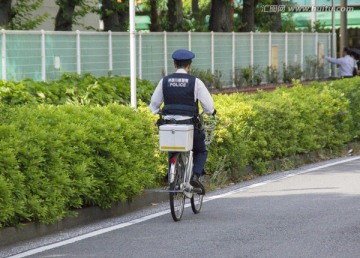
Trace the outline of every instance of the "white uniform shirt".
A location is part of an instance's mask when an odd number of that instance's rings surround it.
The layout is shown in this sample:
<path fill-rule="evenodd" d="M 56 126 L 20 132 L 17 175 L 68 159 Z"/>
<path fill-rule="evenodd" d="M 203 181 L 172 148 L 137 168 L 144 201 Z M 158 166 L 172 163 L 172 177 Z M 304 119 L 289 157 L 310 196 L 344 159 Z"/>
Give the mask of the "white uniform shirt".
<path fill-rule="evenodd" d="M 214 105 L 212 97 L 205 85 L 200 79 L 196 78 L 195 82 L 194 97 L 194 101 L 199 100 L 205 114 L 212 114 L 214 111 Z M 161 79 L 158 84 L 151 98 L 150 109 L 153 114 L 159 113 L 160 107 L 164 100 L 163 91 L 163 79 Z M 168 115 L 163 118 L 168 119 L 183 120 L 192 118 L 188 116 L 174 115 Z M 187 73 L 186 70 L 181 68 L 176 71 L 176 73 Z"/>
<path fill-rule="evenodd" d="M 357 65 L 355 60 L 349 55 L 347 55 L 345 56 L 340 58 L 336 58 L 326 57 L 324 58 L 331 63 L 339 65 L 339 70 L 340 76 L 353 76 L 353 70 L 354 66 L 357 70 Z"/>

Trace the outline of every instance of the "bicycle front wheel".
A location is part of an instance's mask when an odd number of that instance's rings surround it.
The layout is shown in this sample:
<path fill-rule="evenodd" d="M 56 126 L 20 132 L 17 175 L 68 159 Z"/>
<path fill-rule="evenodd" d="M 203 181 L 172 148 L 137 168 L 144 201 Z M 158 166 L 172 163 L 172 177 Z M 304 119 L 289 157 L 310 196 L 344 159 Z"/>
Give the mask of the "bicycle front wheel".
<path fill-rule="evenodd" d="M 185 201 L 185 197 L 182 192 L 185 172 L 185 166 L 181 158 L 181 155 L 177 155 L 177 157 L 174 165 L 175 167 L 175 171 L 174 180 L 170 185 L 170 202 L 171 214 L 174 221 L 178 221 L 182 219 L 181 218 L 183 214 Z"/>

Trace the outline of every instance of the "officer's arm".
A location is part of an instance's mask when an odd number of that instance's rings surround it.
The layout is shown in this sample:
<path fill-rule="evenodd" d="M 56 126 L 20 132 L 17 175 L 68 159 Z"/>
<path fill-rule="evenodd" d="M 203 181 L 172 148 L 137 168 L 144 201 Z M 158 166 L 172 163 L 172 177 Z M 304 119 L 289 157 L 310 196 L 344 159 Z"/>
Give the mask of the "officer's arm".
<path fill-rule="evenodd" d="M 197 78 L 195 84 L 195 99 L 197 99 L 199 100 L 205 114 L 209 114 L 209 115 L 213 114 L 215 110 L 214 108 L 214 104 L 213 99 L 210 93 L 203 82 Z"/>
<path fill-rule="evenodd" d="M 160 110 L 160 107 L 163 102 L 163 94 L 162 85 L 162 81 L 161 79 L 157 86 L 151 98 L 150 107 L 151 112 L 154 114 L 158 114 Z"/>
<path fill-rule="evenodd" d="M 331 63 L 335 64 L 339 64 L 339 62 L 340 60 L 336 58 L 329 57 L 325 57 L 325 61 L 326 60 Z"/>

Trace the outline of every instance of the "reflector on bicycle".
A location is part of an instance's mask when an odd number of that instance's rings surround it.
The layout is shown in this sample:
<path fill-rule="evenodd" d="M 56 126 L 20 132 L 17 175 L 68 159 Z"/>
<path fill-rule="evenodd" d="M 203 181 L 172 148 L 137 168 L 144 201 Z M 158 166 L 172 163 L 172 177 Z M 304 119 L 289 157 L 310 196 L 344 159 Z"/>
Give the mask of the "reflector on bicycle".
<path fill-rule="evenodd" d="M 193 140 L 194 126 L 190 124 L 167 124 L 159 126 L 160 150 L 163 151 L 169 151 L 184 152 L 192 150 L 193 146 Z"/>

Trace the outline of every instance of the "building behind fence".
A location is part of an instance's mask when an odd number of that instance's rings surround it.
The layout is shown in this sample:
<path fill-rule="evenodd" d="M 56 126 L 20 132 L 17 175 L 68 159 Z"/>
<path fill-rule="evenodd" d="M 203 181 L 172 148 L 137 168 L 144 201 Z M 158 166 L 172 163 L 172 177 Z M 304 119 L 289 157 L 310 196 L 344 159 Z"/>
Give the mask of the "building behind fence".
<path fill-rule="evenodd" d="M 331 34 L 325 33 L 222 33 L 204 32 L 137 32 L 136 37 L 136 73 L 139 78 L 148 80 L 155 83 L 163 76 L 174 71 L 173 62 L 171 56 L 174 50 L 182 48 L 192 50 L 196 55 L 193 64 L 193 69 L 206 71 L 219 77 L 222 85 L 238 86 L 239 71 L 245 68 L 251 68 L 252 70 L 277 72 L 280 79 L 284 76 L 284 67 L 297 67 L 303 72 L 302 77 L 306 79 L 314 79 L 328 77 L 330 73 L 330 65 L 323 62 L 323 56 L 331 56 Z M 130 76 L 130 40 L 129 33 L 123 32 L 91 32 L 19 31 L 12 31 L 2 30 L 0 40 L 1 52 L 0 79 L 7 81 L 18 81 L 28 78 L 38 81 L 45 81 L 57 79 L 65 72 L 82 74 L 90 73 L 96 76 L 106 76 L 110 73 L 119 76 Z M 262 82 L 269 81 L 269 77 L 262 73 Z"/>

